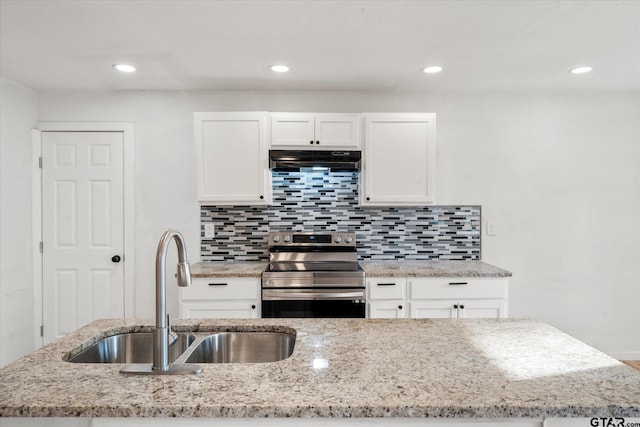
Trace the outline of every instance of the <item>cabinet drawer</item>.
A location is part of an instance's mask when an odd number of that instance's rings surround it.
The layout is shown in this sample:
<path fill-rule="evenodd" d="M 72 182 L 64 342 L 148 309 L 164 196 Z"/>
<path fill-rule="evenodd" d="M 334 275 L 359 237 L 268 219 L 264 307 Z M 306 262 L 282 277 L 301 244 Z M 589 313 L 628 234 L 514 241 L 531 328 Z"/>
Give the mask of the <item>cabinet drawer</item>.
<path fill-rule="evenodd" d="M 257 278 L 238 278 L 220 277 L 218 278 L 194 278 L 191 285 L 181 289 L 182 299 L 189 300 L 195 299 L 200 300 L 258 300 L 260 297 L 260 280 Z"/>
<path fill-rule="evenodd" d="M 507 297 L 507 279 L 502 279 L 490 278 L 486 279 L 480 278 L 448 277 L 443 278 L 412 278 L 408 280 L 409 298 L 413 300 L 418 299 L 447 299 L 476 298 L 499 299 Z"/>
<path fill-rule="evenodd" d="M 405 295 L 406 279 L 393 277 L 394 278 L 373 278 L 367 279 L 368 298 L 373 300 L 380 299 L 405 299 Z"/>

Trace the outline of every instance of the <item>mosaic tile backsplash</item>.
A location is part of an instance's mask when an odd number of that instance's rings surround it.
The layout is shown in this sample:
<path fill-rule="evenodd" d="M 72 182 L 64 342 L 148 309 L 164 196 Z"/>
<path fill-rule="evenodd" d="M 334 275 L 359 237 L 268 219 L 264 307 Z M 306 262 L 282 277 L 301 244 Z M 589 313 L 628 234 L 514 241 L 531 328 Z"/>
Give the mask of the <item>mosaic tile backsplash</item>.
<path fill-rule="evenodd" d="M 419 260 L 439 259 L 444 260 L 480 260 L 481 206 L 440 206 L 387 208 L 358 206 L 358 172 L 320 172 L 273 172 L 273 205 L 266 207 L 244 206 L 201 206 L 201 261 L 263 261 L 268 259 L 267 242 L 267 232 L 273 230 L 314 231 L 355 231 L 357 238 L 358 259 L 391 260 L 396 259 Z M 204 223 L 214 223 L 216 237 L 210 240 L 204 238 Z"/>

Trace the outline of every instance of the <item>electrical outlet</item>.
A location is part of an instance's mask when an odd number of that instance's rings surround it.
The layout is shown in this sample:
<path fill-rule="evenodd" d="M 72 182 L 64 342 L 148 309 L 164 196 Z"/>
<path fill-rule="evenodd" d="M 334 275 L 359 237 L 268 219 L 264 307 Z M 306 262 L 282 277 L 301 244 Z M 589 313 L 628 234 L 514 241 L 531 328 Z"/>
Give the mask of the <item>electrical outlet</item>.
<path fill-rule="evenodd" d="M 208 239 L 212 239 L 215 238 L 215 225 L 212 223 L 208 223 L 204 224 L 204 237 Z"/>

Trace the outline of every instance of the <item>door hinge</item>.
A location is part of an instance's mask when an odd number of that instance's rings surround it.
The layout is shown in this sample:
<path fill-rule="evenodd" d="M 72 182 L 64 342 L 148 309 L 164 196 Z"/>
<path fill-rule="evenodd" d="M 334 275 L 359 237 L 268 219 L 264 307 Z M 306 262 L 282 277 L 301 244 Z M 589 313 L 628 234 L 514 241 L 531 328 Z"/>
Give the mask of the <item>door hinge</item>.
<path fill-rule="evenodd" d="M 44 335 L 44 327 L 42 324 L 40 327 L 40 336 L 43 337 Z"/>
<path fill-rule="evenodd" d="M 43 253 L 43 244 L 42 240 L 39 244 L 39 249 L 40 253 Z"/>
<path fill-rule="evenodd" d="M 43 162 L 42 157 L 39 157 L 38 164 L 40 169 L 42 169 Z"/>

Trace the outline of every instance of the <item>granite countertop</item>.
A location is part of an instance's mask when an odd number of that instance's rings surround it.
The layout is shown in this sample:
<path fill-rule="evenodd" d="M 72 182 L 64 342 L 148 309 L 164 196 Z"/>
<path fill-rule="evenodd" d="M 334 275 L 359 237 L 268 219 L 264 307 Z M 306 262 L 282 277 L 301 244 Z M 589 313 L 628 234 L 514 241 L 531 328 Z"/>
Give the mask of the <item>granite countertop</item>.
<path fill-rule="evenodd" d="M 367 260 L 360 263 L 367 277 L 511 277 L 511 272 L 480 261 L 443 261 L 437 260 L 429 261 L 405 260 L 383 261 Z M 191 265 L 192 277 L 261 277 L 261 273 L 267 268 L 267 262 L 199 262 Z"/>
<path fill-rule="evenodd" d="M 260 278 L 262 272 L 266 269 L 268 262 L 225 262 L 221 261 L 219 262 L 198 262 L 191 265 L 191 271 L 192 277 L 198 278 L 211 277 L 253 277 Z"/>
<path fill-rule="evenodd" d="M 367 260 L 360 263 L 367 277 L 511 277 L 512 273 L 481 261 L 450 261 L 438 260 L 420 261 L 416 260 L 384 261 Z"/>
<path fill-rule="evenodd" d="M 173 376 L 140 376 L 119 374 L 120 364 L 70 364 L 62 358 L 108 334 L 150 329 L 151 320 L 120 319 L 96 321 L 0 370 L 0 417 L 27 416 L 96 417 L 413 417 L 457 418 L 630 417 L 640 417 L 640 372 L 545 324 L 530 320 L 506 319 L 493 320 L 451 319 L 286 319 L 196 320 L 175 322 L 174 330 L 216 331 L 228 329 L 269 330 L 274 327 L 297 330 L 295 348 L 291 357 L 280 362 L 257 364 L 204 364 L 201 375 Z"/>

